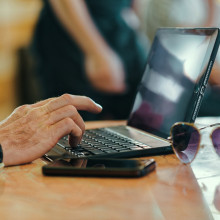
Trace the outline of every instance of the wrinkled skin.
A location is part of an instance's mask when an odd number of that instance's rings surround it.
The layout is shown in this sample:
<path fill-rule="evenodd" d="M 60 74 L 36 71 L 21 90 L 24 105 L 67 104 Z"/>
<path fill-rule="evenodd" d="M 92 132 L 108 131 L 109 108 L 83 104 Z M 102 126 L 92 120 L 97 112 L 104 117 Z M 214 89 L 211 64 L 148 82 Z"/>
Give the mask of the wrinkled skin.
<path fill-rule="evenodd" d="M 0 124 L 0 141 L 3 151 L 3 161 L 6 166 L 22 164 L 30 162 L 42 156 L 52 148 L 58 141 L 62 137 L 69 134 L 69 142 L 72 147 L 76 146 L 80 141 L 85 130 L 85 125 L 83 120 L 77 110 L 83 110 L 95 113 L 101 113 L 102 107 L 87 97 L 64 94 L 62 96 L 45 100 L 32 105 L 24 105 L 15 109 L 13 113 Z"/>

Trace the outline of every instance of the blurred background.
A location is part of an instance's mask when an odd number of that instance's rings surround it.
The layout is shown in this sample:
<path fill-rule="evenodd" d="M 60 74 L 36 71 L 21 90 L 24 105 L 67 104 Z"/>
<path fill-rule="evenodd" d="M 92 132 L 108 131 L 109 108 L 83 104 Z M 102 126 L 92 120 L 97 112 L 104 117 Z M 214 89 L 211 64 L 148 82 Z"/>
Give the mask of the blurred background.
<path fill-rule="evenodd" d="M 43 4 L 43 0 L 0 0 L 0 120 L 1 120 L 8 116 L 13 110 L 17 106 L 31 101 L 33 95 L 33 100 L 36 99 L 37 95 L 40 91 L 27 71 L 28 67 L 27 57 L 24 56 L 23 52 L 29 45 L 33 35 L 33 31 Z M 182 1 L 174 0 L 136 0 L 135 7 L 140 20 L 140 27 L 151 44 L 156 28 L 163 26 L 220 26 L 219 12 L 220 6 L 220 0 L 186 0 Z"/>
<path fill-rule="evenodd" d="M 20 96 L 19 73 L 19 50 L 25 47 L 29 44 L 36 21 L 37 21 L 38 15 L 42 6 L 42 2 L 39 0 L 0 0 L 0 120 L 4 119 L 7 116 L 11 113 L 16 106 L 20 104 Z"/>

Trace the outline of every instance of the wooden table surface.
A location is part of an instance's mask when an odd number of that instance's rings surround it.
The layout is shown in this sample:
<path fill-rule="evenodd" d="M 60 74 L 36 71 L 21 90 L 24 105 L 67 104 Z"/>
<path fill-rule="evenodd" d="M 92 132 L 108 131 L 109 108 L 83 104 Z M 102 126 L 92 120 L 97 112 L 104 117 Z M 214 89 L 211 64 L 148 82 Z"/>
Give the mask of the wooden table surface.
<path fill-rule="evenodd" d="M 41 167 L 47 162 L 39 159 L 29 164 L 20 166 L 8 167 L 0 170 L 0 219 L 4 220 L 13 219 L 20 219 L 24 220 L 29 219 L 101 219 L 107 219 L 112 220 L 123 219 L 132 220 L 139 219 L 174 220 L 189 219 L 202 220 L 213 219 L 210 207 L 190 166 L 181 164 L 172 153 L 171 155 L 153 157 L 157 163 L 156 170 L 144 177 L 134 179 L 112 178 L 96 178 L 74 177 L 47 177 L 42 175 Z M 106 121 L 104 122 L 87 122 L 87 128 L 101 127 L 105 125 L 111 125 L 122 124 L 125 122 L 114 122 Z"/>

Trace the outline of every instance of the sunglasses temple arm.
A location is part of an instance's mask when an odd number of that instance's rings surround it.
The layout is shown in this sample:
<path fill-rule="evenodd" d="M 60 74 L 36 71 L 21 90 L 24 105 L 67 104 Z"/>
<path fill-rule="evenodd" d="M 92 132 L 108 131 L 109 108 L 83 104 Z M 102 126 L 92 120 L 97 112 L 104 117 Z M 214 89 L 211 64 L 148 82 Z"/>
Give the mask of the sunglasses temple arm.
<path fill-rule="evenodd" d="M 220 123 L 214 123 L 216 124 L 212 124 L 199 129 L 200 130 L 202 130 L 209 127 L 213 127 L 219 125 L 220 125 Z"/>
<path fill-rule="evenodd" d="M 169 136 L 167 139 L 170 144 L 174 143 L 173 142 L 172 139 L 173 138 Z"/>

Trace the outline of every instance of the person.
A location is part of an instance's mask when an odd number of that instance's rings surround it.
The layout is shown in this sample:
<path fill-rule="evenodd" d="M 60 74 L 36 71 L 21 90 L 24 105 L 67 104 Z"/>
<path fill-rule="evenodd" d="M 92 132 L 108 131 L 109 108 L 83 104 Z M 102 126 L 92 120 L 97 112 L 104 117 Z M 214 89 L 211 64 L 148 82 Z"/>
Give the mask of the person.
<path fill-rule="evenodd" d="M 79 1 L 73 0 L 61 0 L 63 1 L 44 0 L 44 6 L 35 29 L 35 32 L 31 46 L 31 52 L 35 62 L 35 72 L 44 98 L 48 98 L 52 96 L 57 96 L 63 93 L 69 93 L 79 95 L 85 95 L 97 100 L 103 106 L 103 110 L 101 114 L 95 116 L 88 113 L 81 114 L 85 120 L 104 119 L 108 118 L 121 119 L 127 118 L 135 95 L 137 85 L 141 78 L 147 55 L 146 45 L 138 31 L 138 19 L 134 12 L 133 0 L 83 0 Z"/>
<path fill-rule="evenodd" d="M 146 14 L 144 18 L 142 18 L 144 23 L 146 34 L 151 42 L 157 28 L 162 27 L 215 27 L 219 27 L 220 16 L 219 18 L 220 5 L 218 1 L 214 0 L 208 0 L 204 1 L 196 0 L 185 1 L 165 0 L 148 0 L 148 1 L 143 10 L 145 10 Z M 210 77 L 208 85 L 206 89 L 199 113 L 199 116 L 219 116 L 220 102 L 220 52 L 218 52 Z"/>
<path fill-rule="evenodd" d="M 81 140 L 85 127 L 84 122 L 79 113 L 78 110 L 88 111 L 94 113 L 101 113 L 102 107 L 91 99 L 84 96 L 78 96 L 67 94 L 65 94 L 59 97 L 47 99 L 31 105 L 24 105 L 17 108 L 14 111 L 11 115 L 0 123 L 0 143 L 2 150 L 0 148 L 0 163 L 3 156 L 3 162 L 5 166 L 24 164 L 32 161 L 42 156 L 52 148 L 57 143 L 60 138 L 69 134 L 69 142 L 72 147 L 76 146 Z"/>
<path fill-rule="evenodd" d="M 216 18 L 215 14 L 218 14 L 215 3 L 215 0 L 203 0 L 205 1 L 197 0 L 185 0 L 181 1 L 169 0 L 148 0 L 148 1 L 143 10 L 145 10 L 145 16 L 143 22 L 145 26 L 145 30 L 148 37 L 150 41 L 152 41 L 157 28 L 162 27 L 209 27 L 213 25 L 218 18 Z"/>
<path fill-rule="evenodd" d="M 216 210 L 220 211 L 220 185 L 216 186 L 216 187 L 214 195 L 213 203 L 216 209 Z"/>

